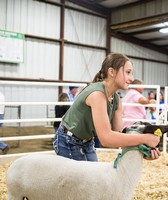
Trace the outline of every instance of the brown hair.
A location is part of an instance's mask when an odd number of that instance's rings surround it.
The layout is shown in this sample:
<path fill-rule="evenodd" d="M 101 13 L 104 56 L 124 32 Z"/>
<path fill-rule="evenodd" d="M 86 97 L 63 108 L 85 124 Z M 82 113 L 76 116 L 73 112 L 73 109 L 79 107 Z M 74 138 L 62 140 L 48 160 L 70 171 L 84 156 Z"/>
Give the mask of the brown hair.
<path fill-rule="evenodd" d="M 143 84 L 143 81 L 142 80 L 134 79 L 134 81 L 130 84 Z"/>
<path fill-rule="evenodd" d="M 61 101 L 68 101 L 68 97 L 67 93 L 60 93 L 59 98 L 58 100 Z"/>
<path fill-rule="evenodd" d="M 102 64 L 101 70 L 96 74 L 92 82 L 96 82 L 103 81 L 106 77 L 107 79 L 108 74 L 108 70 L 110 67 L 114 69 L 118 72 L 119 69 L 125 65 L 126 61 L 127 61 L 131 60 L 126 56 L 122 54 L 118 53 L 109 53 L 105 59 Z"/>

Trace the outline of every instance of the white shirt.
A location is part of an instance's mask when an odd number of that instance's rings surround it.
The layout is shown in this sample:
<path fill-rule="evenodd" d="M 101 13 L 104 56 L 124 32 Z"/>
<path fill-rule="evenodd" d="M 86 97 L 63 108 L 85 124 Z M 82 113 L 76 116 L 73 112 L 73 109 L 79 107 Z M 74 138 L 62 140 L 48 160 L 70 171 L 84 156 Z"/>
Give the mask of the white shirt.
<path fill-rule="evenodd" d="M 4 114 L 5 109 L 5 105 L 0 105 L 0 114 Z M 0 92 L 0 102 L 5 102 L 5 95 L 4 97 L 3 93 Z"/>

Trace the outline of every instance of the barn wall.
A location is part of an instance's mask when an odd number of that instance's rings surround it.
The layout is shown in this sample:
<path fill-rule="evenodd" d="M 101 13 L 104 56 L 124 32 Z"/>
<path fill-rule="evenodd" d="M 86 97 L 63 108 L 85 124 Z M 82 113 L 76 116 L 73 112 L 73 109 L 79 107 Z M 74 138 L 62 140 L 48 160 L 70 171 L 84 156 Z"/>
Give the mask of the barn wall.
<path fill-rule="evenodd" d="M 18 64 L 0 63 L 0 77 L 30 79 L 47 80 L 58 81 L 59 77 L 60 49 L 60 32 L 61 6 L 32 0 L 4 0 L 0 2 L 0 29 L 5 30 L 12 31 L 25 34 L 24 51 L 24 62 Z M 106 53 L 105 51 L 106 43 L 106 33 L 107 23 L 105 18 L 96 15 L 85 13 L 75 10 L 69 8 L 65 8 L 64 35 L 64 39 L 70 42 L 69 44 L 65 43 L 63 59 L 63 81 L 86 82 L 90 82 L 99 70 Z M 159 70 L 157 63 L 143 60 L 144 57 L 164 61 L 168 61 L 167 56 L 153 51 L 149 51 L 141 47 L 112 38 L 111 39 L 111 51 L 116 52 L 124 53 L 131 56 L 136 56 L 142 58 L 142 59 L 133 59 L 135 71 L 135 75 L 139 78 L 143 78 L 145 83 L 151 83 L 156 84 L 159 79 L 161 86 L 167 85 L 167 65 L 161 64 L 160 66 L 162 70 Z M 52 102 L 58 100 L 58 87 L 22 86 L 23 85 L 17 86 L 13 84 L 9 85 L 1 85 L 0 89 L 4 94 L 7 102 L 18 101 L 29 102 L 38 101 L 36 102 L 47 101 Z M 47 114 L 46 106 L 40 107 L 42 106 L 22 106 L 21 118 L 45 118 Z M 6 108 L 5 118 L 14 118 L 16 115 L 17 109 L 13 108 Z M 84 47 L 70 43 L 77 43 L 100 47 L 101 48 Z M 67 2 L 66 3 L 67 5 L 82 9 L 83 10 L 88 10 Z M 62 91 L 67 91 L 69 87 L 64 87 Z M 60 3 L 60 1 L 53 0 L 52 2 Z M 26 123 L 29 125 L 34 125 L 34 123 Z"/>
<path fill-rule="evenodd" d="M 134 77 L 140 79 L 144 80 L 144 84 L 156 85 L 160 85 L 162 87 L 168 85 L 168 78 L 167 80 L 168 72 L 168 65 L 160 62 L 164 61 L 168 61 L 168 59 L 167 55 L 164 55 L 158 52 L 142 47 L 136 45 L 129 42 L 123 41 L 112 37 L 111 40 L 111 48 L 113 52 L 120 52 L 125 54 L 131 57 L 136 57 L 134 58 L 132 59 L 134 68 Z M 142 58 L 143 59 L 140 59 L 138 58 Z"/>
<path fill-rule="evenodd" d="M 61 6 L 52 4 L 30 0 L 4 0 L 0 2 L 0 29 L 21 33 L 25 34 L 24 51 L 24 62 L 16 64 L 6 63 L 0 63 L 0 77 L 12 78 L 48 80 L 59 80 L 60 47 L 60 43 L 55 41 L 60 39 L 60 14 Z M 86 82 L 90 82 L 95 74 L 100 69 L 101 63 L 105 56 L 105 51 L 93 48 L 80 47 L 76 45 L 65 44 L 64 52 L 63 81 Z M 103 18 L 68 9 L 65 9 L 65 28 L 64 39 L 73 42 L 103 47 L 105 48 L 106 42 L 106 20 Z M 31 102 L 38 101 L 36 102 L 46 101 L 53 102 L 58 100 L 58 87 L 54 87 L 24 86 L 11 85 L 0 86 L 0 90 L 4 93 L 7 102 L 20 101 Z M 36 106 L 36 110 L 33 106 L 22 106 L 21 118 L 32 118 L 47 117 L 47 111 L 46 106 Z M 17 115 L 17 108 L 6 107 L 5 118 L 15 118 Z M 54 106 L 50 106 L 49 111 L 49 115 L 53 117 L 53 112 L 50 112 Z M 68 87 L 64 87 L 62 91 L 68 91 Z M 33 125 L 34 123 L 28 123 L 29 125 Z M 60 1 L 52 1 L 55 2 L 60 3 Z M 74 5 L 69 3 L 68 5 Z M 21 124 L 26 125 L 27 123 Z"/>

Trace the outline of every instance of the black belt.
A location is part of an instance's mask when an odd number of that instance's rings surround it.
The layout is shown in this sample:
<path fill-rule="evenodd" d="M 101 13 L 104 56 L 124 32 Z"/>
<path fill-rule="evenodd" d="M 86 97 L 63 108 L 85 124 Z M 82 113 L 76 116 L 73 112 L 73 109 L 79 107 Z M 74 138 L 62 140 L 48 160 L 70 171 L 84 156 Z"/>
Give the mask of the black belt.
<path fill-rule="evenodd" d="M 76 136 L 67 129 L 64 125 L 60 124 L 60 126 L 64 131 L 64 133 L 77 139 L 83 143 L 84 143 L 88 142 L 92 140 L 92 138 L 88 139 L 89 140 L 85 139 L 81 139 Z"/>
<path fill-rule="evenodd" d="M 67 134 L 68 130 L 64 125 L 60 124 L 60 126 L 64 131 L 65 134 L 66 132 Z"/>

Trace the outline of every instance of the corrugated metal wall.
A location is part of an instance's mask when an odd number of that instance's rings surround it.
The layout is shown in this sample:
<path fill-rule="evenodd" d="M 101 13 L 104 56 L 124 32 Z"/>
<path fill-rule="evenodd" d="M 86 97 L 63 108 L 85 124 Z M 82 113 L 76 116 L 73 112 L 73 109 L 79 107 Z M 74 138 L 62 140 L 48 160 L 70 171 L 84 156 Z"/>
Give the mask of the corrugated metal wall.
<path fill-rule="evenodd" d="M 137 78 L 144 80 L 144 84 L 154 84 L 159 85 L 162 87 L 168 85 L 168 78 L 167 80 L 168 72 L 168 65 L 157 62 L 158 61 L 162 62 L 163 61 L 168 61 L 168 57 L 167 56 L 151 50 L 132 44 L 131 43 L 120 40 L 113 37 L 112 39 L 111 37 L 111 48 L 113 52 L 120 52 L 125 54 L 129 56 L 133 56 L 137 57 L 142 58 L 142 60 L 138 59 L 132 59 L 135 73 L 134 71 L 134 77 Z M 153 61 L 149 61 L 143 60 L 143 58 L 150 59 L 154 60 Z"/>
<path fill-rule="evenodd" d="M 0 2 L 0 29 L 23 33 L 28 35 L 37 36 L 55 39 L 60 39 L 60 7 L 58 6 L 31 0 L 5 0 Z M 56 42 L 43 39 L 39 39 L 26 37 L 24 48 L 24 63 L 16 64 L 0 63 L 0 76 L 6 77 L 19 78 L 45 79 L 58 80 L 59 68 L 59 58 L 60 44 Z M 85 14 L 67 9 L 65 9 L 65 39 L 69 41 L 80 43 L 105 47 L 106 41 L 106 20 L 102 18 L 91 15 Z M 99 70 L 101 63 L 105 56 L 105 51 L 71 45 L 65 45 L 64 54 L 64 64 L 63 79 L 69 81 L 74 81 L 78 82 L 83 81 L 91 81 L 98 70 Z M 22 101 L 31 102 L 35 101 L 40 102 L 51 101 L 57 101 L 58 91 L 58 87 L 20 86 L 16 86 L 14 85 L 8 86 L 2 85 L 0 89 L 5 95 L 7 102 L 18 101 Z M 35 118 L 46 117 L 47 113 L 45 106 L 22 106 L 22 112 L 21 114 L 22 118 Z M 15 118 L 17 115 L 17 108 L 7 108 L 5 118 Z M 34 125 L 34 123 L 25 123 L 22 125 Z M 67 87 L 64 87 L 64 91 L 67 91 Z M 54 105 L 49 107 L 53 109 Z"/>
<path fill-rule="evenodd" d="M 0 76 L 18 78 L 47 79 L 58 80 L 59 76 L 59 63 L 60 43 L 53 40 L 60 40 L 60 6 L 50 4 L 31 0 L 4 0 L 0 2 L 0 29 L 12 31 L 34 36 L 43 37 L 38 39 L 26 36 L 24 50 L 24 63 L 16 64 L 0 63 Z M 64 59 L 63 63 L 64 67 L 63 72 L 63 80 L 67 81 L 88 82 L 92 80 L 94 76 L 99 70 L 102 62 L 105 56 L 105 50 L 69 44 L 65 44 L 64 53 Z M 71 42 L 98 46 L 106 48 L 106 19 L 69 9 L 65 9 L 65 28 L 64 39 Z M 57 101 L 58 88 L 54 87 L 26 86 L 18 86 L 14 85 L 8 86 L 2 85 L 0 89 L 5 95 L 7 101 L 21 101 L 30 102 L 35 101 L 40 102 L 51 101 Z M 167 81 L 166 77 L 167 73 L 167 68 L 164 64 L 160 65 L 162 70 L 159 70 L 156 63 L 133 59 L 136 77 L 143 78 L 146 83 L 155 84 L 160 79 L 162 85 L 167 85 Z M 167 56 L 157 53 L 159 52 L 150 51 L 134 45 L 112 38 L 111 41 L 111 50 L 134 56 L 151 58 L 166 61 L 168 60 Z M 42 118 L 47 116 L 46 106 L 23 106 L 21 116 L 23 118 Z M 16 116 L 16 109 L 6 108 L 6 118 L 11 118 Z M 45 40 L 45 38 L 54 39 L 52 40 Z M 73 5 L 69 1 L 67 5 Z M 64 91 L 67 91 L 67 87 L 64 87 Z M 59 3 L 61 1 L 54 1 Z M 35 125 L 32 123 L 28 125 Z"/>
<path fill-rule="evenodd" d="M 65 13 L 65 38 L 66 40 L 78 43 L 104 47 L 106 46 L 106 20 L 102 18 L 72 10 L 66 8 Z M 68 80 L 73 81 L 73 80 L 80 81 L 84 81 L 91 82 L 96 72 L 98 72 L 100 67 L 101 63 L 105 56 L 105 51 L 92 48 L 81 47 L 72 45 L 66 45 L 65 47 L 64 80 Z"/>
<path fill-rule="evenodd" d="M 105 47 L 106 43 L 106 36 L 105 38 L 106 32 L 106 20 L 102 18 L 96 16 L 90 15 L 84 13 L 80 13 L 80 12 L 67 9 L 65 11 L 65 38 L 70 41 L 82 43 L 92 45 L 100 46 Z"/>
<path fill-rule="evenodd" d="M 64 67 L 65 65 L 64 72 L 64 80 L 69 80 L 73 81 L 75 80 L 81 82 L 87 81 L 88 82 L 92 81 L 92 80 L 94 76 L 100 69 L 102 60 L 103 60 L 105 56 L 105 52 L 93 49 L 90 49 L 71 46 L 67 45 L 69 46 L 65 46 L 65 60 Z M 66 70 L 66 74 L 65 72 Z"/>
<path fill-rule="evenodd" d="M 0 2 L 0 29 L 2 29 L 32 35 L 40 36 L 48 38 L 59 38 L 60 26 L 60 9 L 59 7 L 48 4 L 30 0 L 4 0 Z M 24 46 L 24 63 L 16 64 L 0 63 L 0 76 L 7 77 L 45 79 L 58 79 L 59 53 L 59 44 L 54 42 L 48 41 L 43 40 L 26 38 Z M 13 85 L 9 86 L 2 85 L 0 89 L 5 95 L 6 101 L 11 102 L 16 102 L 21 101 L 31 102 L 36 101 L 38 102 L 57 101 L 57 94 L 58 92 L 56 87 L 24 86 L 17 86 Z M 21 118 L 38 118 L 47 116 L 47 106 L 22 106 L 21 113 Z M 14 107 L 6 107 L 5 118 L 17 118 L 18 109 Z M 45 124 L 43 123 L 24 123 L 24 125 Z"/>
<path fill-rule="evenodd" d="M 4 0 L 0 2 L 0 12 L 2 16 L 0 19 L 0 29 L 12 31 L 27 34 L 46 37 L 51 38 L 59 38 L 60 26 L 60 7 L 54 6 L 48 4 L 30 0 Z M 59 53 L 59 45 L 56 43 L 43 40 L 32 39 L 26 38 L 25 42 L 24 55 L 24 63 L 16 65 L 7 63 L 8 64 L 4 64 L 0 63 L 1 70 L 0 71 L 0 76 L 9 77 L 33 78 L 54 79 L 58 79 Z M 50 70 L 48 70 L 48 66 L 50 66 Z"/>
<path fill-rule="evenodd" d="M 168 61 L 168 56 L 152 50 L 136 45 L 129 42 L 124 41 L 113 37 L 111 39 L 111 47 L 112 51 L 115 51 L 123 53 L 129 55 L 138 57 L 144 59 L 142 58 L 152 59 L 156 61 Z"/>
<path fill-rule="evenodd" d="M 27 38 L 24 45 L 24 62 L 19 64 L 0 63 L 0 76 L 7 77 L 18 78 L 22 78 L 51 79 L 58 79 L 59 53 L 59 45 L 54 43 L 55 42 L 47 42 L 44 40 L 31 39 Z M 49 68 L 47 67 L 50 66 Z"/>

